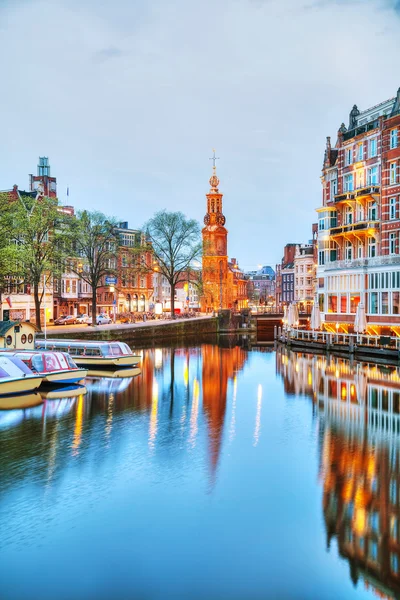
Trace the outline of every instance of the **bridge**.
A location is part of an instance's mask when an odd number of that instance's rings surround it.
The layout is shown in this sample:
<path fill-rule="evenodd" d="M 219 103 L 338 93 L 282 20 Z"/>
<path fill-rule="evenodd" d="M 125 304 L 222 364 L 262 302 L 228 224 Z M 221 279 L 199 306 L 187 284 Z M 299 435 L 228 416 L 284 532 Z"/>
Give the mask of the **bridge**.
<path fill-rule="evenodd" d="M 274 333 L 275 327 L 282 327 L 283 313 L 276 313 L 266 312 L 264 313 L 258 313 L 252 316 L 252 320 L 254 319 L 256 323 L 256 334 L 258 342 L 274 342 Z M 310 317 L 310 315 L 306 313 L 301 313 L 299 316 L 299 325 L 305 325 Z"/>

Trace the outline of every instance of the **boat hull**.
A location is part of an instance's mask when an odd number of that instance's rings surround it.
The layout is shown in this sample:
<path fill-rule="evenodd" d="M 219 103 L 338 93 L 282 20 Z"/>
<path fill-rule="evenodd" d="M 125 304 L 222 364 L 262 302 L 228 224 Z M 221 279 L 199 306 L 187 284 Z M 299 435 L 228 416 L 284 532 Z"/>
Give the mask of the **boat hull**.
<path fill-rule="evenodd" d="M 87 374 L 87 369 L 79 369 L 68 371 L 66 370 L 48 373 L 43 373 L 43 383 L 50 384 L 67 384 L 77 383 L 85 378 Z"/>
<path fill-rule="evenodd" d="M 27 376 L 22 378 L 14 379 L 8 379 L 5 381 L 0 379 L 0 396 L 7 396 L 25 393 L 30 392 L 37 390 L 42 383 L 43 377 L 38 375 L 39 376 Z"/>
<path fill-rule="evenodd" d="M 101 368 L 108 367 L 135 367 L 140 364 L 141 357 L 137 356 L 108 357 L 92 356 L 94 357 L 82 356 L 75 356 L 71 355 L 75 363 L 80 366 L 88 366 Z"/>

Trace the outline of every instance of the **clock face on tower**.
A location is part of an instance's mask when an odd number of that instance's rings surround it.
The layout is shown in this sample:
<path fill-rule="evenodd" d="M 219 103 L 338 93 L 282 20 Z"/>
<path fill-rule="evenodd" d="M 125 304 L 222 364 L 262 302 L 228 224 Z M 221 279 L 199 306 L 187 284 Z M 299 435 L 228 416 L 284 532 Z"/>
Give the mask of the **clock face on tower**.
<path fill-rule="evenodd" d="M 222 213 L 218 213 L 218 215 L 216 217 L 216 223 L 220 226 L 224 226 L 224 225 L 226 221 L 225 217 Z"/>
<path fill-rule="evenodd" d="M 206 226 L 209 225 L 210 221 L 210 215 L 208 214 L 206 214 L 204 218 L 204 223 Z"/>

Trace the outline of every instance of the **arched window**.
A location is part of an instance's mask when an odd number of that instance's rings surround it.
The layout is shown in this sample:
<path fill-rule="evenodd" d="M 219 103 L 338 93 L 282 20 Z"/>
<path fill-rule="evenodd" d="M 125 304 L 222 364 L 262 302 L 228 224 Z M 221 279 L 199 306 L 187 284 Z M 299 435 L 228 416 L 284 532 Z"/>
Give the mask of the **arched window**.
<path fill-rule="evenodd" d="M 139 312 L 144 312 L 145 310 L 145 297 L 143 294 L 140 296 L 139 303 Z"/>
<path fill-rule="evenodd" d="M 138 310 L 138 298 L 137 294 L 135 294 L 133 295 L 132 304 L 132 312 L 137 312 Z"/>

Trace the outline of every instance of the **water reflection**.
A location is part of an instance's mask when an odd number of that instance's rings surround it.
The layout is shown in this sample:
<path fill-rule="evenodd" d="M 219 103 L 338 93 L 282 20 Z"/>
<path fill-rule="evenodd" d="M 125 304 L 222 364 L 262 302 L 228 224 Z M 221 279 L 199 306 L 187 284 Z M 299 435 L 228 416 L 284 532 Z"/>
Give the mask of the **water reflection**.
<path fill-rule="evenodd" d="M 336 538 L 340 556 L 348 561 L 350 576 L 355 586 L 359 581 L 380 598 L 400 598 L 400 372 L 399 367 L 356 362 L 336 357 L 325 357 L 289 352 L 285 349 L 278 349 L 275 369 L 283 378 L 285 389 L 289 394 L 310 396 L 317 411 L 320 431 L 320 477 L 323 488 L 323 511 L 328 549 Z"/>
<path fill-rule="evenodd" d="M 98 451 L 99 435 L 104 442 L 104 448 L 110 447 L 112 435 L 134 421 L 121 421 L 129 413 L 140 422 L 143 417 L 148 419 L 148 446 L 151 453 L 162 453 L 166 447 L 174 448 L 186 444 L 193 449 L 197 445 L 201 429 L 198 420 L 204 420 L 209 440 L 202 438 L 202 443 L 208 448 L 210 479 L 212 485 L 215 481 L 223 434 L 229 382 L 234 380 L 233 390 L 234 402 L 229 436 L 233 437 L 235 423 L 234 414 L 237 389 L 237 374 L 245 365 L 247 353 L 239 347 L 219 347 L 212 344 L 205 344 L 195 348 L 162 348 L 150 349 L 143 352 L 141 369 L 129 369 L 117 371 L 90 371 L 83 387 L 77 386 L 61 389 L 52 389 L 28 398 L 21 409 L 0 412 L 0 443 L 3 459 L 3 491 L 23 477 L 48 484 L 53 481 L 71 459 L 92 460 L 92 449 Z M 104 417 L 102 434 L 94 423 L 98 414 Z M 26 464 L 34 464 L 33 472 L 26 469 Z M 41 444 L 31 442 L 38 439 L 42 439 Z M 41 404 L 32 408 L 31 404 Z M 97 458 L 104 456 L 100 452 Z"/>

